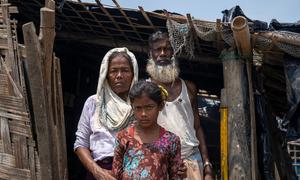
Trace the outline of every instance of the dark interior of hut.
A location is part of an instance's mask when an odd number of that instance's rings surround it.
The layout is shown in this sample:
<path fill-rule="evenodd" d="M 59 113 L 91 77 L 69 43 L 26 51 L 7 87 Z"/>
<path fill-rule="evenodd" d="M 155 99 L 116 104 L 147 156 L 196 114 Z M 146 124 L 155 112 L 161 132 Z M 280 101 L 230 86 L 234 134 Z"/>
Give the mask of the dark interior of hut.
<path fill-rule="evenodd" d="M 75 154 L 73 152 L 73 144 L 75 140 L 75 133 L 83 105 L 86 99 L 91 95 L 95 94 L 97 85 L 100 65 L 102 59 L 106 52 L 113 47 L 98 46 L 86 44 L 81 44 L 77 42 L 73 42 L 57 41 L 55 45 L 55 53 L 61 60 L 62 79 L 64 96 L 66 132 L 68 156 L 69 179 L 75 179 L 84 176 L 85 171 Z M 220 91 L 223 85 L 222 72 L 222 65 L 214 65 L 202 64 L 198 62 L 192 62 L 185 59 L 179 59 L 179 64 L 181 71 L 181 77 L 184 79 L 190 80 L 196 83 L 197 87 L 202 90 L 199 94 L 199 108 L 203 127 L 206 134 L 206 139 L 211 160 L 214 164 L 215 169 L 217 172 L 220 166 L 219 133 L 219 118 L 218 114 L 219 102 L 219 97 Z M 137 58 L 139 67 L 139 78 L 143 79 L 147 78 L 147 74 L 145 70 L 147 54 L 134 52 Z M 209 99 L 211 101 L 205 101 Z"/>
<path fill-rule="evenodd" d="M 61 30 L 58 26 L 54 49 L 55 55 L 61 59 L 61 72 L 64 102 L 65 119 L 68 165 L 69 175 L 69 179 L 82 179 L 86 173 L 84 168 L 73 151 L 73 144 L 75 140 L 75 134 L 82 108 L 87 97 L 95 93 L 97 85 L 99 70 L 101 61 L 106 52 L 113 47 L 100 45 L 99 44 L 82 42 L 80 38 L 74 40 L 75 32 L 69 32 L 69 36 L 74 38 L 65 38 L 66 31 L 63 26 Z M 213 59 L 214 63 L 207 63 L 193 59 L 192 61 L 187 58 L 179 58 L 179 64 L 181 71 L 180 76 L 184 79 L 193 81 L 199 89 L 199 109 L 202 121 L 202 125 L 205 131 L 207 144 L 211 160 L 214 165 L 215 171 L 218 175 L 220 167 L 220 155 L 219 114 L 218 112 L 220 92 L 223 85 L 222 64 L 216 53 L 213 55 L 201 54 L 209 59 Z M 23 40 L 21 28 L 22 24 L 30 21 L 34 22 L 38 32 L 39 20 L 39 16 L 38 9 L 41 4 L 23 4 L 18 1 L 19 11 L 23 12 L 27 16 L 20 16 L 20 13 L 15 16 L 19 22 L 18 26 L 20 26 L 18 36 L 21 44 Z M 145 71 L 146 62 L 148 54 L 144 52 L 137 52 L 133 51 L 137 58 L 139 67 L 139 79 L 147 78 L 147 74 Z M 158 19 L 156 23 L 161 24 L 166 24 Z"/>

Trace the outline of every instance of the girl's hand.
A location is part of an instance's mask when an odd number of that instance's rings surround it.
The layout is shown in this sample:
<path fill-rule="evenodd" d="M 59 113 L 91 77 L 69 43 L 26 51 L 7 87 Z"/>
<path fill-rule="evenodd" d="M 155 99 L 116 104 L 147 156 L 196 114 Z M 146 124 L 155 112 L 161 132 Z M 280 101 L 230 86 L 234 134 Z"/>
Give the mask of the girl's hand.
<path fill-rule="evenodd" d="M 182 178 L 186 178 L 187 176 L 187 167 L 185 163 L 186 162 L 182 162 L 180 167 L 178 169 L 178 175 Z"/>

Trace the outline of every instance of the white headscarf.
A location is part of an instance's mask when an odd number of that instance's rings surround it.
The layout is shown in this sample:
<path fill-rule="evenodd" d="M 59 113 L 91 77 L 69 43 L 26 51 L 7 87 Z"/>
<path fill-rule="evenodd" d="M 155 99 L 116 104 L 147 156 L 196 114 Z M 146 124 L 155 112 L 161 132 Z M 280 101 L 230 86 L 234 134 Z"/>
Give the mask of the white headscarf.
<path fill-rule="evenodd" d="M 96 111 L 94 117 L 95 120 L 92 128 L 95 128 L 103 126 L 107 127 L 110 130 L 117 131 L 127 126 L 130 121 L 133 120 L 133 114 L 130 103 L 129 98 L 125 101 L 113 92 L 107 81 L 107 76 L 109 61 L 111 55 L 116 52 L 124 52 L 128 54 L 131 59 L 133 70 L 133 77 L 130 88 L 138 81 L 138 67 L 136 59 L 133 53 L 130 52 L 127 48 L 123 47 L 124 48 L 114 48 L 107 52 L 102 61 L 100 69 L 99 78 L 97 89 L 96 100 Z"/>

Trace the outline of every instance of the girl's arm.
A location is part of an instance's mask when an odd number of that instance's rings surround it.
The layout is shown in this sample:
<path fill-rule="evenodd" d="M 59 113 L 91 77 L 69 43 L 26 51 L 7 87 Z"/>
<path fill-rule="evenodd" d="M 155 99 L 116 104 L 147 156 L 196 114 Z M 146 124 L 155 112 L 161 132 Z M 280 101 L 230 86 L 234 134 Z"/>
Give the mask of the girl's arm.
<path fill-rule="evenodd" d="M 123 167 L 123 161 L 125 149 L 124 142 L 124 138 L 122 142 L 122 138 L 121 133 L 118 133 L 116 137 L 116 146 L 114 152 L 114 156 L 112 169 L 112 173 L 116 179 L 122 179 Z"/>
<path fill-rule="evenodd" d="M 169 161 L 169 167 L 168 169 L 169 179 L 176 179 L 180 178 L 178 174 L 178 170 L 182 164 L 181 155 L 181 149 L 180 140 L 178 136 L 176 136 L 175 140 L 172 145 L 171 150 Z"/>

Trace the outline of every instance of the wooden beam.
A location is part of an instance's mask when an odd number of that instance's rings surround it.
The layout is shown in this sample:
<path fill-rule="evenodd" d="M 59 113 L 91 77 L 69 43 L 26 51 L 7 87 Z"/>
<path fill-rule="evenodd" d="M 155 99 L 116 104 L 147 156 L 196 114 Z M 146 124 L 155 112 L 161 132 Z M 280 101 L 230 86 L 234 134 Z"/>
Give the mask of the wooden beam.
<path fill-rule="evenodd" d="M 78 11 L 72 7 L 73 6 L 69 4 L 69 1 L 65 1 L 65 6 L 66 4 L 69 8 L 70 7 L 71 10 L 83 21 L 86 26 L 88 26 L 91 31 L 95 34 L 97 34 L 93 27 L 91 27 L 89 23 L 85 20 L 86 19 L 82 17 L 80 13 L 76 12 Z"/>
<path fill-rule="evenodd" d="M 222 27 L 221 23 L 221 19 L 217 19 L 216 21 L 216 25 L 217 39 L 217 48 L 220 53 L 223 49 L 224 47 L 222 42 L 221 44 L 222 39 L 221 32 Z"/>
<path fill-rule="evenodd" d="M 97 4 L 100 8 L 107 16 L 112 22 L 114 25 L 120 32 L 127 41 L 130 41 L 125 33 L 121 30 L 120 26 L 116 23 L 114 19 L 106 9 L 100 2 L 99 0 L 95 0 Z"/>
<path fill-rule="evenodd" d="M 55 11 L 48 8 L 41 8 L 40 29 L 39 40 L 41 45 L 41 49 L 43 53 L 43 59 L 42 64 L 43 62 L 44 77 L 44 81 L 47 91 L 50 91 L 47 93 L 51 93 L 51 84 L 52 80 L 51 79 L 52 59 L 53 48 L 55 35 Z"/>
<path fill-rule="evenodd" d="M 143 7 L 139 6 L 138 7 L 140 10 L 142 14 L 146 20 L 154 30 L 158 29 L 155 27 L 154 26 L 151 20 L 147 14 L 144 10 Z"/>
<path fill-rule="evenodd" d="M 251 174 L 252 180 L 254 180 L 258 179 L 258 162 L 257 155 L 256 124 L 254 99 L 253 84 L 252 77 L 253 59 L 253 55 L 251 43 L 250 38 L 251 37 L 249 29 L 248 22 L 246 18 L 242 16 L 237 16 L 232 20 L 231 25 L 231 29 L 232 29 L 236 46 L 242 59 L 246 60 L 246 66 L 248 81 L 249 103 L 250 114 L 251 138 Z"/>
<path fill-rule="evenodd" d="M 186 14 L 187 18 L 187 21 L 189 26 L 191 30 L 192 36 L 194 37 L 198 37 L 196 35 L 196 31 L 194 26 L 193 21 L 190 14 L 188 14 L 190 13 Z M 194 40 L 196 45 L 195 49 L 200 50 L 198 51 L 202 52 L 202 48 L 201 48 L 198 40 L 197 39 L 198 38 L 195 38 L 195 40 Z"/>
<path fill-rule="evenodd" d="M 84 36 L 84 32 L 83 34 L 81 30 L 74 22 L 73 24 L 73 20 L 72 22 L 69 17 L 63 14 L 65 13 L 61 12 L 62 16 L 66 19 L 67 19 L 69 23 L 73 25 L 76 30 L 77 28 L 77 31 L 81 33 L 81 36 Z M 32 0 L 41 6 L 42 7 L 44 6 L 37 0 Z"/>
<path fill-rule="evenodd" d="M 128 17 L 124 10 L 123 10 L 116 0 L 112 0 L 117 7 L 118 9 L 125 18 L 130 25 L 131 27 L 135 32 L 142 42 L 144 42 L 144 40 L 141 36 L 136 28 Z"/>
<path fill-rule="evenodd" d="M 244 92 L 247 91 L 247 87 L 243 83 L 245 74 L 244 69 L 244 63 L 235 56 L 235 52 L 230 50 L 224 50 L 222 58 L 223 66 L 224 88 L 226 89 L 226 93 L 228 109 L 228 133 L 229 140 L 228 138 L 229 146 L 228 144 L 229 154 L 229 179 L 238 179 L 251 180 L 251 171 L 249 171 L 249 167 L 251 167 L 251 162 L 249 142 L 248 135 L 250 133 L 248 116 L 246 106 L 247 101 L 244 97 Z"/>
<path fill-rule="evenodd" d="M 148 53 L 148 46 L 144 44 L 140 43 L 133 42 L 129 41 L 119 41 L 121 40 L 116 41 L 109 39 L 100 38 L 97 36 L 81 37 L 74 33 L 59 33 L 57 37 L 56 41 L 62 40 L 66 40 L 70 41 L 71 40 L 79 42 L 84 43 L 99 45 L 111 47 L 126 47 L 130 50 L 138 52 L 141 52 Z"/>
<path fill-rule="evenodd" d="M 299 33 L 298 36 L 296 38 L 291 36 L 285 36 L 283 35 L 279 32 L 259 32 L 258 35 L 271 40 L 275 40 L 279 42 L 289 44 L 294 45 L 298 47 L 300 47 L 300 42 Z"/>
<path fill-rule="evenodd" d="M 108 31 L 107 30 L 100 21 L 96 18 L 94 14 L 90 12 L 92 11 L 88 10 L 87 11 L 88 13 L 96 22 L 106 34 L 108 34 L 109 37 L 113 40 L 114 39 L 110 32 Z M 85 9 L 87 9 L 87 6 L 84 5 L 86 4 L 80 3 L 81 6 Z"/>

